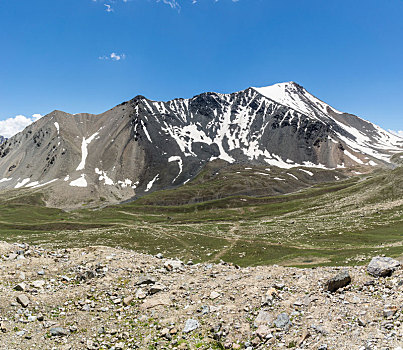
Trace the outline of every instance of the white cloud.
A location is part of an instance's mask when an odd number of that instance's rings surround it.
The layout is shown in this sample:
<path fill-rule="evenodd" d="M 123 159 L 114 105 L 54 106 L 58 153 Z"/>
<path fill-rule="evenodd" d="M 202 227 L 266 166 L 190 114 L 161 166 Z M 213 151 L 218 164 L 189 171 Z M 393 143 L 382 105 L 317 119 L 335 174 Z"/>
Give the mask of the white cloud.
<path fill-rule="evenodd" d="M 0 123 L 0 135 L 5 137 L 8 138 L 13 136 L 24 129 L 26 127 L 32 123 L 36 121 L 42 117 L 42 115 L 38 114 L 33 114 L 32 117 L 26 117 L 23 115 L 17 115 L 17 116 L 13 118 L 9 118 L 5 120 L 1 120 Z"/>
<path fill-rule="evenodd" d="M 395 130 L 390 130 L 388 131 L 395 135 L 403 138 L 403 130 L 393 131 Z"/>
<path fill-rule="evenodd" d="M 123 60 L 127 57 L 126 56 L 124 53 L 118 54 L 114 52 L 111 53 L 111 54 L 103 56 L 98 57 L 98 59 L 103 60 L 107 60 L 118 61 Z"/>
<path fill-rule="evenodd" d="M 172 9 L 178 9 L 176 10 L 180 11 L 181 7 L 179 3 L 175 0 L 157 0 L 157 2 L 161 2 L 161 1 L 165 4 L 169 5 Z"/>
<path fill-rule="evenodd" d="M 182 4 L 186 2 L 191 2 L 192 4 L 196 4 L 200 1 L 198 0 L 153 0 L 157 3 L 161 3 L 165 4 L 169 6 L 173 9 L 176 9 L 179 13 L 181 9 L 181 4 Z M 102 3 L 105 7 L 105 11 L 109 13 L 114 12 L 114 8 L 111 6 L 115 4 L 120 1 L 118 0 L 91 0 L 94 2 Z M 131 0 L 119 0 L 125 3 L 126 3 L 130 1 Z M 239 0 L 229 0 L 234 3 L 239 2 Z M 220 0 L 212 0 L 211 1 L 217 2 Z"/>
<path fill-rule="evenodd" d="M 106 4 L 103 5 L 106 7 L 105 11 L 108 12 L 113 12 L 114 11 L 112 7 L 110 6 L 112 5 Z"/>

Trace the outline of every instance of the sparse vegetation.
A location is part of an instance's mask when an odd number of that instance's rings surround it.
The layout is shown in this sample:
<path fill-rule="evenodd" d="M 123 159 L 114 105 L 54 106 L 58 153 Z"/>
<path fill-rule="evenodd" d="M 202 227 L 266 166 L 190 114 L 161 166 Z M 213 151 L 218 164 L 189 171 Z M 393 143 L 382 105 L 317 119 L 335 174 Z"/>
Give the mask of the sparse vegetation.
<path fill-rule="evenodd" d="M 105 245 L 126 247 L 149 253 L 163 252 L 169 256 L 176 256 L 197 261 L 217 261 L 221 259 L 243 265 L 256 265 L 272 263 L 300 266 L 360 264 L 375 254 L 386 253 L 391 256 L 402 255 L 403 205 L 403 167 L 391 171 L 381 171 L 368 176 L 356 177 L 339 182 L 319 184 L 292 194 L 262 197 L 235 196 L 198 203 L 175 206 L 154 204 L 153 199 L 159 197 L 161 201 L 168 191 L 170 198 L 176 193 L 179 198 L 183 195 L 183 188 L 155 193 L 133 202 L 99 209 L 85 209 L 69 212 L 46 207 L 41 205 L 41 194 L 8 198 L 4 195 L 0 208 L 0 239 L 8 241 L 22 241 L 59 246 Z"/>

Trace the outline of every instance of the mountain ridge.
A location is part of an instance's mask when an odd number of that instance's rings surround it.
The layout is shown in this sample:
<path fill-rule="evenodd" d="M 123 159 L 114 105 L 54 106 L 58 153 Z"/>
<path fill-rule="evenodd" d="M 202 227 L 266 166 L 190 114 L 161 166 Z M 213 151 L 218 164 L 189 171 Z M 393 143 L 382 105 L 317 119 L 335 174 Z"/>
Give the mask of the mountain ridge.
<path fill-rule="evenodd" d="M 90 199 L 97 200 L 104 197 L 106 202 L 119 202 L 157 190 L 183 185 L 195 177 L 209 162 L 219 159 L 232 164 L 246 164 L 287 169 L 301 167 L 346 170 L 370 171 L 375 166 L 394 167 L 396 162 L 390 158 L 402 151 L 403 140 L 373 124 L 355 116 L 340 112 L 307 92 L 301 85 L 291 82 L 263 88 L 250 88 L 229 94 L 209 92 L 200 94 L 188 99 L 179 98 L 164 102 L 151 100 L 139 95 L 99 115 L 86 113 L 72 114 L 56 110 L 45 116 L 0 146 L 0 189 L 7 190 L 25 188 L 33 189 L 47 187 L 51 204 L 58 206 L 62 203 L 81 203 Z"/>

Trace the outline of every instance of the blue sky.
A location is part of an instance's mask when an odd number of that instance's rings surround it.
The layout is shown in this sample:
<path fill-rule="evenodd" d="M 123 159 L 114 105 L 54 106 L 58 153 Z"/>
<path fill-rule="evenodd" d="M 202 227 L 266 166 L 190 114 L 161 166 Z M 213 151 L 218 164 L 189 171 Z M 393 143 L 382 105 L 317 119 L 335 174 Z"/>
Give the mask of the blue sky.
<path fill-rule="evenodd" d="M 21 117 L 31 120 L 33 114 L 45 114 L 55 109 L 76 113 L 81 112 L 100 113 L 139 94 L 158 100 L 192 96 L 205 91 L 232 92 L 252 86 L 264 86 L 286 81 L 296 81 L 316 96 L 340 110 L 356 114 L 387 129 L 402 130 L 403 126 L 403 0 L 237 0 L 113 0 L 18 0 L 0 0 L 0 133 L 7 118 Z"/>

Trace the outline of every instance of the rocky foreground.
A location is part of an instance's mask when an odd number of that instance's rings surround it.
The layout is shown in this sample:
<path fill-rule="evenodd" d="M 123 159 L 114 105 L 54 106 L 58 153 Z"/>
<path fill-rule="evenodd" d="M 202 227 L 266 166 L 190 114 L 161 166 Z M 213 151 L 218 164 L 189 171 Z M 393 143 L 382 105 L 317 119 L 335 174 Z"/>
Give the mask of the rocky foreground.
<path fill-rule="evenodd" d="M 10 244 L 2 242 L 0 246 L 0 349 L 7 349 L 255 349 L 293 348 L 298 349 L 403 349 L 403 272 L 396 259 L 374 258 L 370 265 L 349 268 L 325 267 L 304 269 L 274 266 L 240 268 L 231 264 L 195 264 L 139 254 L 131 251 L 106 247 L 91 247 L 80 249 L 51 250 L 22 244 Z"/>

